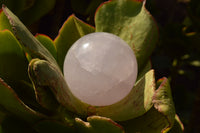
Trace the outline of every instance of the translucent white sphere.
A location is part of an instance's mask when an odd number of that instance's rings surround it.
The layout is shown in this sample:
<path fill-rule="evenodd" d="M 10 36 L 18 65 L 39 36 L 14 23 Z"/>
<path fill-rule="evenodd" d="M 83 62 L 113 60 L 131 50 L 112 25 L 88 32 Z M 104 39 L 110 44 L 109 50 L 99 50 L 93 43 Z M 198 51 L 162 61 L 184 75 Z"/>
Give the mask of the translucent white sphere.
<path fill-rule="evenodd" d="M 76 41 L 69 50 L 65 58 L 64 62 L 64 66 L 63 70 L 65 79 L 70 89 L 74 96 L 75 96 L 82 101 L 91 105 L 98 106 L 104 106 L 113 104 L 123 99 L 131 90 L 134 84 L 137 77 L 137 62 L 134 53 L 127 43 L 115 35 L 109 33 L 99 32 L 95 32 L 97 33 L 92 33 L 85 36 Z"/>

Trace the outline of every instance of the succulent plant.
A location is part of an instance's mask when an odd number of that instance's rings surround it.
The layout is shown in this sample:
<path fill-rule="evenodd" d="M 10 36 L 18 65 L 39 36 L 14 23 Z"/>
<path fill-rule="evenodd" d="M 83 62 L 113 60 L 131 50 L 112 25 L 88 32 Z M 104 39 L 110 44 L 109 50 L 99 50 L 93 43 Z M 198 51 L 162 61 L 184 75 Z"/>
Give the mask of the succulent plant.
<path fill-rule="evenodd" d="M 86 133 L 159 133 L 172 132 L 177 133 L 183 131 L 183 127 L 178 117 L 175 112 L 174 104 L 172 99 L 169 80 L 164 77 L 156 82 L 149 58 L 158 40 L 158 30 L 155 22 L 153 18 L 145 8 L 145 1 L 139 0 L 112 0 L 102 4 L 97 10 L 95 17 L 95 28 L 85 23 L 77 18 L 72 14 L 63 25 L 56 39 L 52 41 L 48 36 L 39 34 L 34 37 L 16 16 L 5 6 L 2 7 L 3 11 L 0 14 L 0 107 L 0 132 L 4 133 L 17 132 L 27 132 L 36 133 L 55 132 L 62 133 L 66 132 L 75 133 L 77 132 Z M 110 105 L 102 106 L 91 105 L 82 101 L 73 95 L 68 86 L 62 71 L 65 57 L 72 44 L 80 38 L 92 32 L 106 32 L 116 35 L 125 41 L 135 53 L 138 65 L 138 74 L 136 82 L 128 95 L 118 102 Z"/>

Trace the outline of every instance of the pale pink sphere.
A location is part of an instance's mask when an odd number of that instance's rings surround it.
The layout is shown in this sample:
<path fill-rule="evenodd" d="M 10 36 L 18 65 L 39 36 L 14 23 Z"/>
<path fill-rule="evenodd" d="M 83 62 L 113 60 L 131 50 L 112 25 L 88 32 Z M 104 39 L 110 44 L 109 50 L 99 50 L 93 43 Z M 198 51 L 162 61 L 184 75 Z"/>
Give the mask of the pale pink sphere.
<path fill-rule="evenodd" d="M 88 104 L 96 106 L 105 106 L 113 104 L 121 100 L 128 95 L 133 87 L 137 77 L 137 63 L 136 58 L 133 51 L 126 42 L 121 39 L 117 36 L 109 33 L 101 32 L 96 32 L 84 36 L 75 42 L 69 50 L 65 58 L 64 62 L 64 66 L 63 70 L 65 79 L 73 95 L 82 101 Z"/>

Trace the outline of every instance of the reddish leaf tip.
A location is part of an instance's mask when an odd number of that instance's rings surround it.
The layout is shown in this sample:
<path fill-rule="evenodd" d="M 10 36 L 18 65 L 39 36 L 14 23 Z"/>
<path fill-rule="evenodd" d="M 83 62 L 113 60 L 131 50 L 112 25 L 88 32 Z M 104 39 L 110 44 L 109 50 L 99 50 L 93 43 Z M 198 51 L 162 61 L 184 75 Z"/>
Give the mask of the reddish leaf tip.
<path fill-rule="evenodd" d="M 53 39 L 47 35 L 46 34 L 36 33 L 35 37 L 42 36 L 46 37 L 52 41 L 53 41 Z"/>

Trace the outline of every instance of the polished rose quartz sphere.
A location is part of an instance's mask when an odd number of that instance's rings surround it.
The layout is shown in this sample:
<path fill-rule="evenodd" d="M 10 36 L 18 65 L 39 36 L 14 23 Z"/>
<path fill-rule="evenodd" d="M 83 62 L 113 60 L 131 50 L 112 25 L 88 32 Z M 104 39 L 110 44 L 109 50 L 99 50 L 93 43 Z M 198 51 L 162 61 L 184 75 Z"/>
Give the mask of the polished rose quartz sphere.
<path fill-rule="evenodd" d="M 136 58 L 133 51 L 126 42 L 121 39 L 115 35 L 109 33 L 101 32 L 95 32 L 97 33 L 92 33 L 84 36 L 75 42 L 69 50 L 65 58 L 63 70 L 65 79 L 73 95 L 77 97 L 81 101 L 91 105 L 98 106 L 104 106 L 113 104 L 121 100 L 126 96 L 127 96 L 133 87 L 137 77 L 137 63 Z"/>

